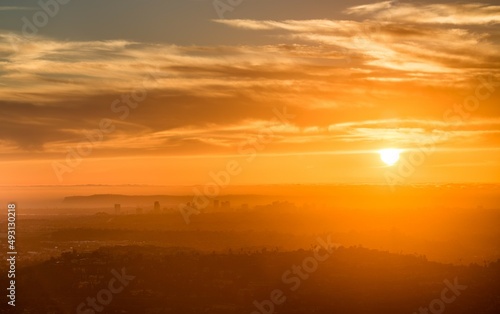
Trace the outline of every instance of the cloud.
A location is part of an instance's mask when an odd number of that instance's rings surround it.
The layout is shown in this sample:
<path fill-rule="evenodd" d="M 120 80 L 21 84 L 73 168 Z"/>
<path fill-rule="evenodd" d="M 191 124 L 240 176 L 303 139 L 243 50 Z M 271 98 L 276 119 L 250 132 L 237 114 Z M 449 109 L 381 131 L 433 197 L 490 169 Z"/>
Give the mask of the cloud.
<path fill-rule="evenodd" d="M 500 48 L 497 42 L 488 40 L 490 34 L 486 32 L 477 32 L 465 29 L 448 29 L 426 25 L 420 26 L 394 22 L 381 23 L 376 21 L 355 22 L 357 21 L 293 20 L 278 22 L 238 20 L 223 20 L 218 22 L 233 27 L 249 29 L 282 30 L 287 38 L 326 45 L 343 52 L 353 59 L 363 61 L 368 65 L 405 71 L 418 72 L 445 72 L 452 73 L 461 70 L 468 71 L 472 68 L 480 67 L 493 69 L 497 67 L 499 61 L 496 52 Z"/>
<path fill-rule="evenodd" d="M 112 120 L 117 130 L 104 138 L 93 156 L 222 154 L 234 153 L 240 143 L 258 135 L 260 131 L 272 125 L 273 108 L 286 108 L 298 117 L 277 131 L 269 153 L 286 153 L 291 151 L 360 150 L 392 141 L 399 145 L 414 145 L 415 141 L 444 133 L 448 134 L 447 143 L 458 143 L 465 139 L 487 146 L 498 139 L 498 121 L 487 117 L 499 117 L 498 94 L 481 102 L 481 109 L 465 124 L 457 128 L 442 121 L 443 112 L 474 93 L 480 77 L 500 78 L 499 40 L 489 28 L 470 29 L 464 26 L 475 16 L 496 14 L 496 6 L 474 5 L 466 13 L 470 16 L 452 28 L 429 22 L 431 14 L 417 11 L 443 12 L 457 5 L 417 7 L 388 2 L 348 8 L 349 16 L 369 16 L 368 21 L 346 20 L 295 20 L 273 21 L 241 20 L 216 20 L 220 24 L 251 32 L 264 32 L 277 38 L 275 45 L 184 46 L 123 41 L 65 41 L 42 37 L 26 38 L 19 34 L 0 34 L 0 142 L 4 158 L 31 158 L 31 154 L 39 154 L 49 158 L 63 154 L 67 148 L 85 140 L 85 130 L 95 129 L 103 118 Z M 135 91 L 145 91 L 148 97 L 136 106 L 124 120 L 112 107 L 113 102 L 126 99 Z M 384 21 L 380 12 L 395 9 L 394 19 Z M 415 21 L 408 22 L 403 12 L 412 12 Z M 155 80 L 145 80 L 153 71 Z"/>
<path fill-rule="evenodd" d="M 500 23 L 500 6 L 477 3 L 459 3 L 437 4 L 428 4 L 424 5 L 420 4 L 402 3 L 394 1 L 387 1 L 373 4 L 355 6 L 347 9 L 344 13 L 356 15 L 365 16 L 370 18 L 394 22 L 405 23 L 430 24 L 472 25 L 479 25 L 496 24 Z"/>
<path fill-rule="evenodd" d="M 37 10 L 37 8 L 33 7 L 29 7 L 11 6 L 0 6 L 0 11 L 22 11 L 29 10 L 29 11 L 33 10 Z"/>
<path fill-rule="evenodd" d="M 369 14 L 378 13 L 392 8 L 396 6 L 396 2 L 394 1 L 386 1 L 382 2 L 374 3 L 370 4 L 362 5 L 351 7 L 345 10 L 345 13 L 350 14 L 360 14 L 358 15 Z"/>

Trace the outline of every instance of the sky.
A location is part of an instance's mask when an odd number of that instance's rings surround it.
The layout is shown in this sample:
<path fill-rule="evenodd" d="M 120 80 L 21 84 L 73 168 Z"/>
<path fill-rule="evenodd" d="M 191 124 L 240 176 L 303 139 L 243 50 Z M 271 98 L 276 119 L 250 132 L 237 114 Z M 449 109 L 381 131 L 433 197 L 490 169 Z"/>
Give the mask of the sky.
<path fill-rule="evenodd" d="M 190 185 L 219 180 L 225 184 L 278 184 L 335 183 L 410 184 L 414 183 L 479 182 L 498 183 L 500 171 L 500 91 L 500 6 L 486 2 L 343 1 L 179 0 L 174 1 L 88 0 L 2 1 L 0 11 L 0 186 L 101 184 L 108 185 Z M 401 160 L 391 167 L 381 162 L 378 150 L 393 147 L 401 152 Z M 46 3 L 45 12 L 39 3 Z"/>

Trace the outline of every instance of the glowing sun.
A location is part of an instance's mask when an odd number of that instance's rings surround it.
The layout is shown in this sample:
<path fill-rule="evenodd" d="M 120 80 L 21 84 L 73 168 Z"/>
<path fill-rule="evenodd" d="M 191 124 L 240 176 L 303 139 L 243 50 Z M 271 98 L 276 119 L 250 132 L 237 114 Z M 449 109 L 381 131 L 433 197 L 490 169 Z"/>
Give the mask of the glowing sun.
<path fill-rule="evenodd" d="M 382 161 L 386 164 L 390 166 L 393 165 L 399 160 L 401 151 L 399 149 L 395 149 L 389 148 L 391 149 L 384 149 L 379 151 L 380 157 Z"/>

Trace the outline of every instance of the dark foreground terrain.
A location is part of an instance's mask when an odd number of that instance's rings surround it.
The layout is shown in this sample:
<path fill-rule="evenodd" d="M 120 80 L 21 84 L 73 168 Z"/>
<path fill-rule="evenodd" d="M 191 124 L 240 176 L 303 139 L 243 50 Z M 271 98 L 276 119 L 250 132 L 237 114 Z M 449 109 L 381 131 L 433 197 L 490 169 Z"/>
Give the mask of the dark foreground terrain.
<path fill-rule="evenodd" d="M 17 296 L 16 312 L 11 311 L 2 301 L 1 313 L 207 313 L 261 313 L 265 314 L 340 313 L 386 314 L 395 313 L 458 313 L 493 314 L 500 313 L 500 261 L 484 265 L 455 266 L 428 261 L 422 256 L 392 254 L 358 247 L 329 247 L 326 235 L 308 250 L 286 251 L 261 250 L 252 252 L 202 253 L 190 249 L 147 246 L 124 246 L 104 247 L 92 252 L 80 253 L 76 251 L 63 253 L 60 257 L 18 269 Z"/>

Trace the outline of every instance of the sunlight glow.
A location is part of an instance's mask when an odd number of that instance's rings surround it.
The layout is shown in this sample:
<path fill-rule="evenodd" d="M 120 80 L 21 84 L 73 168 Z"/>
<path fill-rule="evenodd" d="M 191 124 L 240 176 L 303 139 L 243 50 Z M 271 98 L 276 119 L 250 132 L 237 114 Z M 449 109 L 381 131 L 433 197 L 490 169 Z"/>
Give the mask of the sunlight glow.
<path fill-rule="evenodd" d="M 397 149 L 389 148 L 391 149 L 384 149 L 379 151 L 380 157 L 382 161 L 386 164 L 390 166 L 394 165 L 399 159 L 400 157 L 401 150 Z"/>

